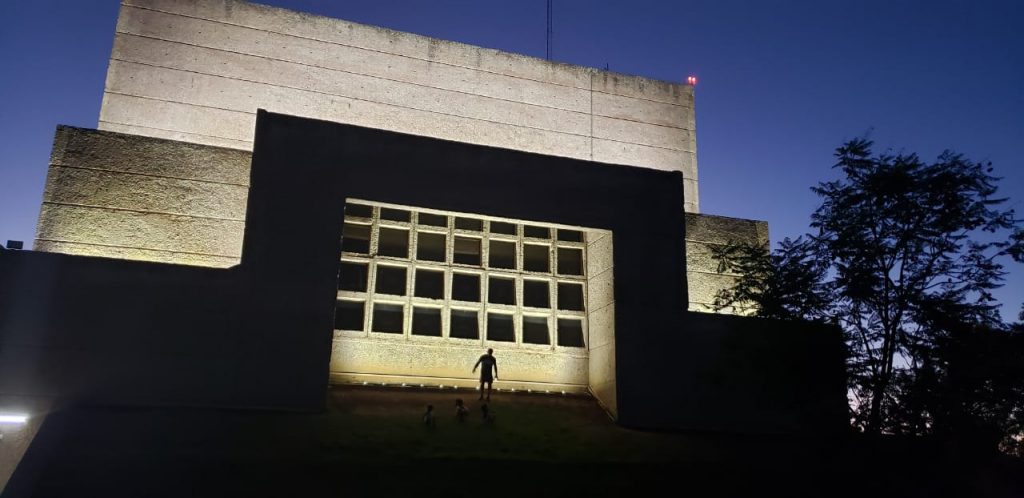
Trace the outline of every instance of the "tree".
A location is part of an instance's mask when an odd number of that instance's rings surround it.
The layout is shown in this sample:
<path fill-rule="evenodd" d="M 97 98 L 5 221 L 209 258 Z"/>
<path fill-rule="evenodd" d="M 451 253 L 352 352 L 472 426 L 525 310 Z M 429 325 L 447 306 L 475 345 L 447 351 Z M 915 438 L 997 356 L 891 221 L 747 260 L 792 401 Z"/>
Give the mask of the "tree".
<path fill-rule="evenodd" d="M 920 160 L 916 154 L 873 154 L 871 141 L 857 138 L 838 147 L 835 156 L 843 178 L 811 188 L 823 201 L 811 216 L 813 230 L 806 241 L 786 242 L 772 255 L 756 257 L 753 248 L 719 250 L 723 270 L 753 271 L 751 278 L 741 277 L 736 286 L 719 294 L 718 306 L 749 302 L 764 316 L 830 319 L 840 324 L 847 336 L 855 423 L 867 431 L 919 431 L 931 425 L 924 397 L 914 401 L 920 386 L 947 374 L 949 363 L 935 356 L 952 332 L 936 318 L 952 313 L 955 323 L 994 330 L 1004 329 L 992 293 L 1006 275 L 1001 262 L 1007 255 L 1020 262 L 1024 253 L 1024 233 L 1013 211 L 999 209 L 1006 200 L 995 197 L 997 180 L 990 165 L 971 161 L 947 150 L 931 165 Z M 916 413 L 916 420 L 896 414 Z"/>

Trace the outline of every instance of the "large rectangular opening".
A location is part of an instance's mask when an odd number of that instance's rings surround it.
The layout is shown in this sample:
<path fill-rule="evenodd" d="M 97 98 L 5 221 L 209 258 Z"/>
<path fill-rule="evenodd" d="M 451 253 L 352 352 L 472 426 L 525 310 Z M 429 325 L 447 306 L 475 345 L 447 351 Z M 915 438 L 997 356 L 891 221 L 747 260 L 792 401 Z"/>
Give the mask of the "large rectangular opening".
<path fill-rule="evenodd" d="M 496 389 L 558 392 L 587 392 L 591 377 L 587 258 L 589 237 L 611 243 L 610 232 L 529 220 L 520 220 L 348 198 L 339 267 L 338 302 L 331 362 L 331 382 L 476 387 L 478 377 L 470 371 L 477 358 L 488 348 L 494 348 L 500 373 Z"/>

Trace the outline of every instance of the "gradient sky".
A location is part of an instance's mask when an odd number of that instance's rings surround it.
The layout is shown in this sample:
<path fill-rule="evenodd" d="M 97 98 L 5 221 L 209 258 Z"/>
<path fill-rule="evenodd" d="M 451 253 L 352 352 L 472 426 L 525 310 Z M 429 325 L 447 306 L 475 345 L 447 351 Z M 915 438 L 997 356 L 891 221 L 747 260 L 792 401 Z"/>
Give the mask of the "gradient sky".
<path fill-rule="evenodd" d="M 846 1 L 618 0 L 614 1 L 554 0 L 554 60 L 672 81 L 683 81 L 691 73 L 699 78 L 696 97 L 699 188 L 702 213 L 768 220 L 773 241 L 806 233 L 809 215 L 819 203 L 808 187 L 834 177 L 832 151 L 845 140 L 867 134 L 881 148 L 917 153 L 930 161 L 946 148 L 961 152 L 971 159 L 992 161 L 1010 206 L 1024 212 L 1024 132 L 1024 1 L 991 1 Z M 118 8 L 117 0 L 35 0 L 0 2 L 0 57 L 4 62 L 0 90 L 0 239 L 33 240 L 55 125 L 96 126 Z M 538 57 L 545 55 L 545 0 L 267 0 L 262 3 Z M 1024 267 L 1007 260 L 1008 279 L 996 295 L 1004 303 L 1003 318 L 1014 318 L 1024 300 Z"/>

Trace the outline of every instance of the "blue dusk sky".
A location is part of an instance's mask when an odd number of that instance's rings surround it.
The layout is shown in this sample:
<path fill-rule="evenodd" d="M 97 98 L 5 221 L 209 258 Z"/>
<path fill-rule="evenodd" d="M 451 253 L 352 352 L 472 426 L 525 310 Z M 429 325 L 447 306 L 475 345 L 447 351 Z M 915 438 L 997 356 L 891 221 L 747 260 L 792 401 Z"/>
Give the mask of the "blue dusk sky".
<path fill-rule="evenodd" d="M 622 0 L 618 1 L 554 0 L 553 60 L 681 83 L 690 74 L 699 78 L 696 94 L 697 147 L 701 212 L 768 221 L 773 242 L 805 233 L 818 200 L 809 187 L 835 177 L 833 150 L 847 139 L 868 135 L 879 148 L 918 153 L 928 161 L 949 148 L 976 160 L 992 161 L 1009 206 L 1024 212 L 1024 155 L 1016 148 L 1024 145 L 1024 1 L 894 0 L 846 1 Z M 0 85 L 0 239 L 33 240 L 54 130 L 59 123 L 95 129 L 119 6 L 116 0 L 15 0 L 0 2 L 0 56 L 5 63 Z M 545 56 L 546 0 L 265 0 L 266 4 L 539 57 Z M 1007 285 L 997 292 L 1006 319 L 1015 318 L 1024 300 L 1024 267 L 1007 260 Z"/>

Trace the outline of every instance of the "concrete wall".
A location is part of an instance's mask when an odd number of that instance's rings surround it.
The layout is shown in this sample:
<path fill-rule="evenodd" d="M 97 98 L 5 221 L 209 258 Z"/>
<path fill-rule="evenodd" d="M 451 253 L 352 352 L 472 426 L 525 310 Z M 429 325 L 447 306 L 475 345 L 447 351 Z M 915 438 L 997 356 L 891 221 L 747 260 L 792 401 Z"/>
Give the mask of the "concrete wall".
<path fill-rule="evenodd" d="M 613 247 L 613 233 L 606 231 L 590 230 L 587 234 L 587 310 L 589 362 L 589 390 L 597 400 L 613 418 L 617 417 L 615 326 L 614 260 Z"/>
<path fill-rule="evenodd" d="M 739 276 L 733 273 L 719 273 L 717 269 L 718 263 L 712 256 L 712 249 L 730 243 L 769 244 L 768 222 L 689 213 L 686 216 L 686 274 L 688 289 L 690 311 L 714 312 L 713 303 L 718 291 L 731 287 Z"/>
<path fill-rule="evenodd" d="M 119 19 L 99 121 L 99 129 L 251 150 L 256 108 L 288 114 L 445 139 L 594 161 L 682 172 L 687 212 L 699 211 L 692 87 L 547 61 L 510 53 L 232 0 L 124 0 Z"/>
<path fill-rule="evenodd" d="M 35 250 L 49 252 L 227 268 L 238 263 L 245 223 L 245 209 L 248 193 L 250 152 L 143 137 L 60 126 L 56 132 L 37 230 Z"/>

